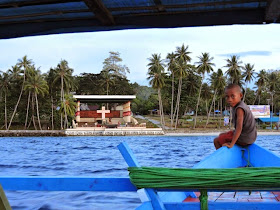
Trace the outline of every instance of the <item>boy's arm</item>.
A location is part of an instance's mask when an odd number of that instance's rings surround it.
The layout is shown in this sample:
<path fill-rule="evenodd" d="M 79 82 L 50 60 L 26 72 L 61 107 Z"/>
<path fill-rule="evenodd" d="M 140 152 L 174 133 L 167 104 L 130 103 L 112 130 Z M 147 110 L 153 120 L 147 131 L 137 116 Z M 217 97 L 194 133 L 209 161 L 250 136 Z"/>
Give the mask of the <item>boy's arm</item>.
<path fill-rule="evenodd" d="M 226 143 L 222 146 L 227 146 L 228 148 L 232 148 L 235 144 L 239 137 L 242 131 L 243 125 L 244 116 L 244 112 L 242 108 L 238 108 L 236 114 L 237 112 L 237 122 L 235 131 L 231 142 L 230 143 Z"/>

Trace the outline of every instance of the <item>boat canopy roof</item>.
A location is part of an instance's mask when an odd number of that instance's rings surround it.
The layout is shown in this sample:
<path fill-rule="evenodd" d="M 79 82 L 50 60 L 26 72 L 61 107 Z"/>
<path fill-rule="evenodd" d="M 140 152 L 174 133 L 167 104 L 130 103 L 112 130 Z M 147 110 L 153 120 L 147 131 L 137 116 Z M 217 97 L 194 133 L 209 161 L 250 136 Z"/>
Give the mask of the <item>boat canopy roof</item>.
<path fill-rule="evenodd" d="M 167 28 L 197 26 L 228 25 L 235 24 L 249 24 L 280 23 L 280 0 L 274 0 L 192 0 L 143 0 L 139 1 L 123 0 L 0 0 L 0 39 L 12 38 L 28 36 L 53 34 L 77 32 L 107 31 L 111 30 L 153 28 Z"/>
<path fill-rule="evenodd" d="M 279 122 L 279 120 L 280 122 L 279 117 L 272 117 L 270 118 L 257 118 L 262 122 Z"/>

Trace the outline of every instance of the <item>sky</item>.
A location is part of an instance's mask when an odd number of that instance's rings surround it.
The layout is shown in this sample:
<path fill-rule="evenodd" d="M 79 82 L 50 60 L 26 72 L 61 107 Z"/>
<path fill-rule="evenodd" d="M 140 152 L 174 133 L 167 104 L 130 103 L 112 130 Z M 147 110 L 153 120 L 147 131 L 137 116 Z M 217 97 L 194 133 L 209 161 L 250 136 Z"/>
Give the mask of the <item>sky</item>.
<path fill-rule="evenodd" d="M 214 69 L 222 68 L 225 73 L 226 59 L 233 55 L 238 55 L 243 63 L 247 63 L 254 64 L 257 73 L 262 69 L 267 69 L 280 70 L 280 24 L 269 24 L 267 25 L 242 25 L 222 26 L 200 27 L 176 28 L 168 29 L 145 29 L 125 30 L 101 32 L 77 33 L 27 37 L 11 39 L 4 39 L 0 40 L 0 71 L 6 71 L 18 62 L 16 61 L 26 54 L 44 74 L 52 67 L 54 67 L 63 59 L 67 60 L 70 67 L 74 69 L 74 75 L 78 75 L 84 72 L 89 73 L 99 73 L 103 67 L 103 61 L 108 57 L 110 51 L 119 52 L 120 56 L 123 60 L 122 64 L 127 66 L 130 70 L 130 74 L 126 75 L 131 82 L 136 82 L 141 85 L 148 85 L 147 76 L 147 70 L 148 58 L 155 53 L 161 54 L 161 58 L 165 59 L 167 54 L 173 52 L 183 44 L 188 45 L 193 64 L 198 61 L 198 56 L 207 51 L 214 59 L 213 61 L 216 65 Z"/>

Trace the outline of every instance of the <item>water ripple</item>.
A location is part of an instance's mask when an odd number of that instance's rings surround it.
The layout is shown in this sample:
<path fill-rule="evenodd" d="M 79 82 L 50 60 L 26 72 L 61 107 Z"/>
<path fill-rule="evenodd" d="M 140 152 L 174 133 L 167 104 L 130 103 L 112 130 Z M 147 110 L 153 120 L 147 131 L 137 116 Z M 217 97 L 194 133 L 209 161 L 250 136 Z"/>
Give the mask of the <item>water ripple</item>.
<path fill-rule="evenodd" d="M 0 138 L 0 151 L 1 157 L 0 172 L 0 176 L 81 176 L 128 177 L 127 166 L 116 146 L 121 142 L 126 141 L 134 153 L 140 164 L 144 166 L 171 167 L 171 168 L 186 167 L 190 168 L 215 150 L 213 146 L 213 136 L 189 137 L 151 136 L 133 137 L 135 136 L 115 137 L 99 137 L 6 137 Z M 122 210 L 127 209 L 134 209 L 141 203 L 136 193 L 124 192 L 62 192 L 18 191 L 14 192 L 6 191 L 7 196 L 13 209 L 18 210 L 58 210 L 96 209 L 101 210 L 118 209 Z M 259 136 L 257 142 L 260 145 L 280 155 L 280 136 Z"/>

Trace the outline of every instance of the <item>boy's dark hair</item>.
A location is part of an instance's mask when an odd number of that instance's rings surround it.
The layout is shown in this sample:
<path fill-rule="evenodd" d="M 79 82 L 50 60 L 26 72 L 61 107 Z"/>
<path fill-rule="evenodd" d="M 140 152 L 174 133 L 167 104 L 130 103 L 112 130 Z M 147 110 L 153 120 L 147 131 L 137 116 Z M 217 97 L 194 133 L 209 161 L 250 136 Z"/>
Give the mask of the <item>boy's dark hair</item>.
<path fill-rule="evenodd" d="M 242 92 L 241 87 L 237 84 L 230 84 L 224 89 L 226 90 L 231 89 L 235 89 L 235 88 L 239 91 L 240 91 L 241 94 Z"/>

